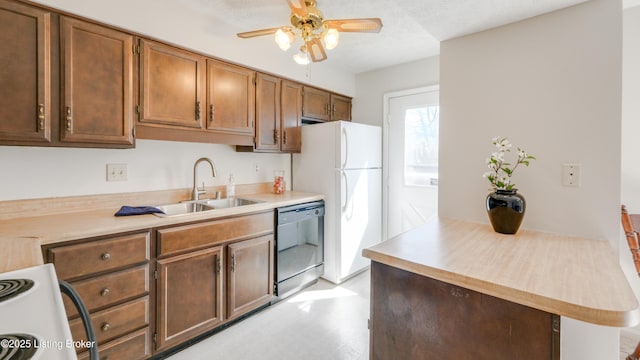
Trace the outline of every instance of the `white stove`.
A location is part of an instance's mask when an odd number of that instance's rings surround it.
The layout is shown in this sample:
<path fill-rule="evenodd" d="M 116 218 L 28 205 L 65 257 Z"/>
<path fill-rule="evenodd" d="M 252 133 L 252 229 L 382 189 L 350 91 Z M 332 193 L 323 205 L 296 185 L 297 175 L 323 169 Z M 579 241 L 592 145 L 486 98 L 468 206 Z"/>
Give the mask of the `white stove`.
<path fill-rule="evenodd" d="M 46 360 L 69 360 L 77 359 L 72 338 L 63 303 L 55 270 L 52 263 L 13 271 L 0 274 L 0 360 L 10 359 L 15 360 L 39 359 Z"/>

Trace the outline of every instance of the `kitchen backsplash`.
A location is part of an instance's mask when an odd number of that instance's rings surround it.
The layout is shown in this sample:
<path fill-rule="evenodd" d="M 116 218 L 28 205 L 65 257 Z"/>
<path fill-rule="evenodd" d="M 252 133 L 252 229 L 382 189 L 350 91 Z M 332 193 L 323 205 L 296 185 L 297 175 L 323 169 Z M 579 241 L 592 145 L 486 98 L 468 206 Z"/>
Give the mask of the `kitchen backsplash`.
<path fill-rule="evenodd" d="M 202 164 L 198 172 L 198 184 L 208 186 L 224 186 L 232 172 L 237 184 L 249 184 L 273 181 L 273 170 L 285 170 L 286 178 L 290 177 L 290 154 L 271 154 L 237 153 L 234 146 L 214 144 L 190 143 L 149 140 L 137 140 L 135 149 L 91 149 L 0 146 L 1 173 L 0 201 L 54 197 L 118 193 L 189 188 L 193 187 L 193 167 L 196 160 L 201 157 L 208 157 L 216 164 L 217 178 L 211 178 L 211 171 Z M 106 164 L 127 164 L 127 181 L 107 181 Z"/>

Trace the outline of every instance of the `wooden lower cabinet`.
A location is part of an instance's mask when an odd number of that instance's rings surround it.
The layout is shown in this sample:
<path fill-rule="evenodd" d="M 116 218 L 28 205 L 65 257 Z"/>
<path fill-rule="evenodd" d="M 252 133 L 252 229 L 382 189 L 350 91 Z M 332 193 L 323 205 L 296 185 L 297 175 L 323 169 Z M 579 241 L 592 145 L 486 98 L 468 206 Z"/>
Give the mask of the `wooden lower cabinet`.
<path fill-rule="evenodd" d="M 222 323 L 222 246 L 159 260 L 158 264 L 157 313 L 158 317 L 157 328 L 157 349 L 161 350 L 183 342 L 197 335 L 213 328 Z"/>
<path fill-rule="evenodd" d="M 228 302 L 228 319 L 233 319 L 270 302 L 273 295 L 273 235 L 269 235 L 228 245 L 228 292 L 227 296 Z"/>
<path fill-rule="evenodd" d="M 150 326 L 152 322 L 150 309 L 152 305 L 149 267 L 151 239 L 150 230 L 133 234 L 115 235 L 103 238 L 89 239 L 66 245 L 52 245 L 44 249 L 47 261 L 54 264 L 58 277 L 69 282 L 76 290 L 82 299 L 89 313 L 97 340 L 101 360 L 116 360 L 121 359 L 132 360 L 145 359 L 151 356 Z M 86 339 L 85 330 L 76 310 L 66 296 L 63 296 L 73 339 L 77 341 Z M 85 348 L 77 350 L 79 359 L 87 359 L 89 352 Z"/>
<path fill-rule="evenodd" d="M 273 297 L 274 241 L 274 215 L 272 211 L 157 229 L 156 237 L 158 257 L 157 261 L 156 308 L 156 339 L 155 352 L 159 353 L 186 342 L 195 337 L 242 316 L 269 303 Z"/>
<path fill-rule="evenodd" d="M 423 276 L 377 262 L 372 262 L 371 281 L 370 359 L 444 359 L 539 360 L 543 359 L 554 360 L 560 359 L 560 317 L 556 315 Z"/>

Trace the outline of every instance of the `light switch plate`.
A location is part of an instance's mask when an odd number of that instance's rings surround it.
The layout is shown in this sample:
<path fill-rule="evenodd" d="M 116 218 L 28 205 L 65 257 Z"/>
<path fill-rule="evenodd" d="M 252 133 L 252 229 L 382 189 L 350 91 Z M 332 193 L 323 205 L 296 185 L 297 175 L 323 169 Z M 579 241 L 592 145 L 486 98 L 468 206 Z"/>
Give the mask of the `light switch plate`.
<path fill-rule="evenodd" d="M 106 164 L 106 181 L 127 181 L 127 164 Z"/>

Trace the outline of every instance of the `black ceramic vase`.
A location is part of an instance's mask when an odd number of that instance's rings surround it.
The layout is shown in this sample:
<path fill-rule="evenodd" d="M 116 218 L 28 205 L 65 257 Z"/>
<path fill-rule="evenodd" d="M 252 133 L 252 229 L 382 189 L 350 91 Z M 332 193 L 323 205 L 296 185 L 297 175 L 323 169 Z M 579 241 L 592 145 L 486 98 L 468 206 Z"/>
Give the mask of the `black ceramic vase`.
<path fill-rule="evenodd" d="M 507 190 L 501 190 L 499 189 L 487 195 L 486 202 L 487 212 L 494 231 L 504 234 L 515 234 L 519 228 L 524 217 L 526 205 L 525 198 L 521 195 L 517 193 L 517 189 Z"/>

